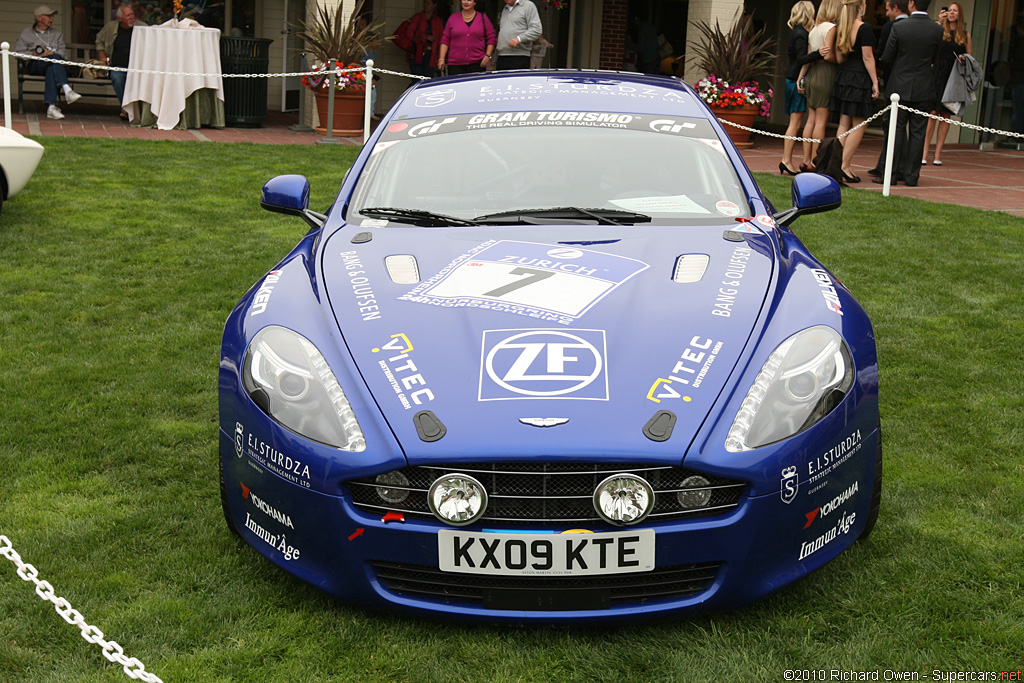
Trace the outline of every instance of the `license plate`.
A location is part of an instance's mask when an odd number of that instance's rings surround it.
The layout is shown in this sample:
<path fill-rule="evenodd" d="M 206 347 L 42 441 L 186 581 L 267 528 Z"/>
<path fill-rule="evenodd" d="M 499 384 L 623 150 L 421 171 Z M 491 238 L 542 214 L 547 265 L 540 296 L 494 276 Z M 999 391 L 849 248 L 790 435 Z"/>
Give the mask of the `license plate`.
<path fill-rule="evenodd" d="M 510 575 L 588 575 L 615 574 L 652 571 L 655 567 L 655 533 L 653 529 L 587 534 L 562 534 L 473 533 L 450 529 L 443 529 L 438 531 L 439 566 L 442 571 L 460 573 Z"/>

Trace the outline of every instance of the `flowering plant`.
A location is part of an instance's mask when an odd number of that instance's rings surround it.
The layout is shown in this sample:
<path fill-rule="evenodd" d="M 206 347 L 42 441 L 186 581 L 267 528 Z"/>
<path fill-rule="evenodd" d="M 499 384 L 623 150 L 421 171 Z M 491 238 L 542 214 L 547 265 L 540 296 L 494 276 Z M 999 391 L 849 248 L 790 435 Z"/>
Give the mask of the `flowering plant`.
<path fill-rule="evenodd" d="M 304 86 L 313 91 L 329 91 L 330 87 L 329 76 L 332 72 L 336 74 L 336 92 L 353 91 L 365 91 L 365 74 L 364 67 L 358 63 L 345 64 L 336 60 L 329 60 L 311 70 L 317 73 L 307 75 L 302 77 L 301 81 Z M 358 69 L 358 71 L 347 72 L 350 69 Z"/>
<path fill-rule="evenodd" d="M 569 3 L 569 0 L 543 0 L 544 4 L 550 7 L 557 9 L 563 9 L 567 7 Z"/>
<path fill-rule="evenodd" d="M 768 117 L 770 110 L 770 103 L 774 92 L 769 87 L 766 92 L 762 90 L 756 81 L 744 81 L 732 86 L 727 81 L 717 78 L 714 74 L 710 74 L 695 85 L 695 89 L 702 100 L 711 106 L 726 108 L 734 108 L 749 104 L 759 106 L 759 114 L 763 117 Z"/>

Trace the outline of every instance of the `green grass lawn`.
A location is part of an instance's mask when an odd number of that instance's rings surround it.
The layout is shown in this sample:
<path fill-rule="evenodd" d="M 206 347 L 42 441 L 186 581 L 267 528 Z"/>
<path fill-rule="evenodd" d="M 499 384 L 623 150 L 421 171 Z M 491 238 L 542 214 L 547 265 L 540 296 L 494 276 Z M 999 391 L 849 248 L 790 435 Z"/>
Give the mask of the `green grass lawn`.
<path fill-rule="evenodd" d="M 303 173 L 312 181 L 312 208 L 327 207 L 357 149 L 45 138 L 44 160 L 24 193 L 4 206 L 0 230 L 0 531 L 83 616 L 166 681 L 667 681 L 782 680 L 786 669 L 1017 671 L 1024 662 L 1024 398 L 1024 311 L 1019 274 L 1024 270 L 1024 219 L 846 189 L 843 209 L 797 220 L 797 233 L 864 304 L 873 320 L 879 345 L 886 476 L 882 512 L 873 535 L 812 576 L 745 610 L 620 629 L 497 628 L 451 625 L 352 609 L 277 569 L 227 531 L 221 514 L 217 481 L 217 367 L 223 320 L 241 295 L 305 233 L 304 222 L 258 209 L 261 183 L 279 173 Z M 123 681 L 127 677 L 15 575 L 14 565 L 0 557 L 0 681 Z M 779 209 L 789 207 L 789 182 L 767 175 L 758 178 Z"/>

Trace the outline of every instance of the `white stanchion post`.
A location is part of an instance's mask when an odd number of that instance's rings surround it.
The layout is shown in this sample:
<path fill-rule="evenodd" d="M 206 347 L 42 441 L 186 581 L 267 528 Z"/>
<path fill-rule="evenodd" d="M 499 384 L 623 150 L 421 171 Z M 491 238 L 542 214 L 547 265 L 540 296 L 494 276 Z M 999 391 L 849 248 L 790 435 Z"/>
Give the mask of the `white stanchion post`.
<path fill-rule="evenodd" d="M 886 161 L 883 176 L 884 180 L 882 194 L 887 197 L 890 195 L 892 172 L 894 164 L 894 153 L 900 97 L 898 93 L 893 93 L 890 98 L 891 102 L 889 116 L 890 116 L 888 134 L 886 154 Z"/>
<path fill-rule="evenodd" d="M 10 45 L 7 41 L 0 43 L 0 54 L 2 54 L 2 72 L 4 87 L 4 126 L 9 129 L 12 129 L 11 98 L 10 100 L 11 90 L 9 56 Z"/>
<path fill-rule="evenodd" d="M 372 110 L 372 81 L 374 60 L 370 59 L 366 61 L 365 84 L 363 139 L 364 145 L 369 140 L 370 133 Z"/>

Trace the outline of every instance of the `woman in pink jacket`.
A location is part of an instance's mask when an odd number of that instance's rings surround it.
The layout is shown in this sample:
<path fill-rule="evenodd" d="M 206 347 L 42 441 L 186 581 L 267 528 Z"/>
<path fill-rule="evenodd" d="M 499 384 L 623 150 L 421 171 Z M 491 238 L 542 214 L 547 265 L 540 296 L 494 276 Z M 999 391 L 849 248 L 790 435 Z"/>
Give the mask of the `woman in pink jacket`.
<path fill-rule="evenodd" d="M 487 16 L 476 11 L 476 0 L 461 0 L 461 12 L 452 14 L 449 18 L 443 32 L 439 49 L 438 68 L 443 71 L 446 66 L 450 75 L 485 71 L 491 62 L 496 43 L 496 36 L 493 26 Z"/>

